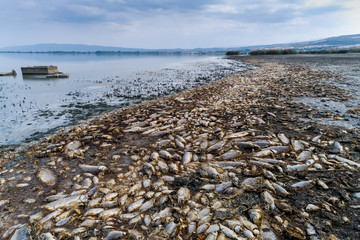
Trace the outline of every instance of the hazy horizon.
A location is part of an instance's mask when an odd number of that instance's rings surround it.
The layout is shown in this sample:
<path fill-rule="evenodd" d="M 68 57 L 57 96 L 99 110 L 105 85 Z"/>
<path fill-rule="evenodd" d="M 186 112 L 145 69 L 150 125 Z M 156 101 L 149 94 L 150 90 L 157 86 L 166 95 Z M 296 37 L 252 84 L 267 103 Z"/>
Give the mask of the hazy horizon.
<path fill-rule="evenodd" d="M 235 47 L 311 41 L 335 36 L 357 34 L 360 20 L 360 2 L 355 0 L 336 1 L 332 0 L 295 0 L 290 3 L 284 0 L 258 0 L 249 2 L 242 0 L 204 0 L 180 1 L 150 0 L 146 1 L 112 0 L 97 1 L 93 0 L 20 0 L 8 1 L 0 0 L 1 5 L 0 14 L 0 25 L 3 33 L 0 42 L 0 48 L 12 46 L 30 45 L 44 43 L 67 44 L 80 44 L 132 48 L 155 49 L 173 49 L 214 48 Z"/>

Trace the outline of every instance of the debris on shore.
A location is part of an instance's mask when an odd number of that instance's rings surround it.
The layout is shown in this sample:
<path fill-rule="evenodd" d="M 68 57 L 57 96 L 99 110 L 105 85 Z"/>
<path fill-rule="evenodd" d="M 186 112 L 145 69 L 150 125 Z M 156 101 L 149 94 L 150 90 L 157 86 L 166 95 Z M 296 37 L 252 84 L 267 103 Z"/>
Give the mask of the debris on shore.
<path fill-rule="evenodd" d="M 326 72 L 318 72 L 302 66 L 292 66 L 252 60 L 259 68 L 173 95 L 107 113 L 73 127 L 67 127 L 35 145 L 1 153 L 0 162 L 0 230 L 2 239 L 205 239 L 313 239 L 360 239 L 359 129 L 344 129 L 318 124 L 310 120 L 317 116 L 335 118 L 336 114 L 317 110 L 305 105 L 291 101 L 295 97 L 308 96 L 315 97 L 326 96 L 339 101 L 347 97 L 346 92 L 334 86 L 326 86 L 321 80 L 336 77 Z"/>

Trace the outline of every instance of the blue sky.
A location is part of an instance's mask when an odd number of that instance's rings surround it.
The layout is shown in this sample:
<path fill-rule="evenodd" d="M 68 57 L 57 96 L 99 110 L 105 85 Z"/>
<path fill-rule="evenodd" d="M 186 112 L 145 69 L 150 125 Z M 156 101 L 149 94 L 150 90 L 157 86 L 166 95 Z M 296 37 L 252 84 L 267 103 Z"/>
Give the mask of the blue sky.
<path fill-rule="evenodd" d="M 71 43 L 140 48 L 185 48 L 208 47 L 230 47 L 314 40 L 333 36 L 360 33 L 360 0 L 271 0 L 166 0 L 58 0 L 0 0 L 0 26 L 1 32 L 0 47 L 45 43 Z"/>

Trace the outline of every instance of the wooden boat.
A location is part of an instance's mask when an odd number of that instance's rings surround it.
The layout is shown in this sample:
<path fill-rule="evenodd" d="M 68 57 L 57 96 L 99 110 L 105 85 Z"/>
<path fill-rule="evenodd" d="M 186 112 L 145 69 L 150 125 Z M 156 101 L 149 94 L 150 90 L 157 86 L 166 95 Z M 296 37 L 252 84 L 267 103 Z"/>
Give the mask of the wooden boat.
<path fill-rule="evenodd" d="M 0 76 L 16 76 L 17 74 L 15 70 L 10 71 L 12 72 L 0 72 Z"/>
<path fill-rule="evenodd" d="M 58 68 L 59 67 L 51 65 L 49 66 L 35 66 L 21 67 L 21 70 L 23 75 L 46 75 L 55 74 L 59 73 Z"/>

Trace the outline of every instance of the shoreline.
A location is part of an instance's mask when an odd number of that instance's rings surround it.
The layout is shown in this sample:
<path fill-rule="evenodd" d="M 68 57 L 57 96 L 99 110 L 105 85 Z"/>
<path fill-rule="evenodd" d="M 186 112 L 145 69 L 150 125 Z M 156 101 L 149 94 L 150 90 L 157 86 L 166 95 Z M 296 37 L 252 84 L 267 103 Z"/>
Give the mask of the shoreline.
<path fill-rule="evenodd" d="M 23 76 L 18 76 L 16 80 L 6 79 L 2 86 L 3 93 L 0 99 L 0 120 L 4 121 L 0 128 L 1 133 L 0 140 L 0 148 L 21 143 L 27 143 L 53 133 L 61 127 L 75 124 L 80 120 L 85 120 L 92 116 L 98 115 L 131 103 L 137 103 L 147 99 L 152 99 L 180 91 L 187 88 L 192 88 L 223 77 L 235 72 L 242 71 L 247 68 L 238 62 L 226 60 L 216 56 L 170 57 L 160 56 L 158 57 L 139 57 L 135 59 L 131 57 L 119 58 L 101 58 L 98 65 L 99 69 L 92 73 L 85 70 L 88 60 L 76 57 L 72 60 L 66 58 L 63 68 L 72 74 L 70 78 L 66 80 L 43 81 L 38 79 L 31 79 L 21 80 Z M 39 59 L 44 65 L 48 62 L 54 61 L 53 56 L 49 60 Z M 80 61 L 74 66 L 71 61 Z M 95 64 L 90 62 L 90 69 Z"/>
<path fill-rule="evenodd" d="M 318 72 L 303 66 L 284 65 L 259 58 L 248 58 L 245 62 L 262 67 L 172 95 L 130 106 L 95 117 L 74 127 L 66 128 L 36 145 L 30 146 L 21 152 L 0 156 L 1 175 L 1 234 L 5 240 L 14 232 L 28 232 L 34 237 L 49 233 L 56 237 L 81 237 L 85 239 L 114 239 L 124 237 L 131 239 L 162 239 L 180 236 L 184 239 L 199 236 L 212 239 L 223 234 L 244 237 L 253 235 L 257 239 L 307 239 L 347 239 L 359 238 L 358 208 L 360 203 L 359 192 L 359 129 L 346 129 L 318 124 L 310 120 L 318 117 L 337 118 L 336 114 L 317 110 L 291 100 L 300 96 L 315 97 L 326 96 L 339 101 L 349 93 L 334 86 L 326 85 L 320 80 L 337 77 L 327 72 Z M 236 219 L 241 230 L 237 231 L 231 222 Z M 7 231 L 17 224 L 29 224 Z M 194 235 L 190 229 L 195 226 Z M 210 232 L 209 227 L 216 229 Z"/>

